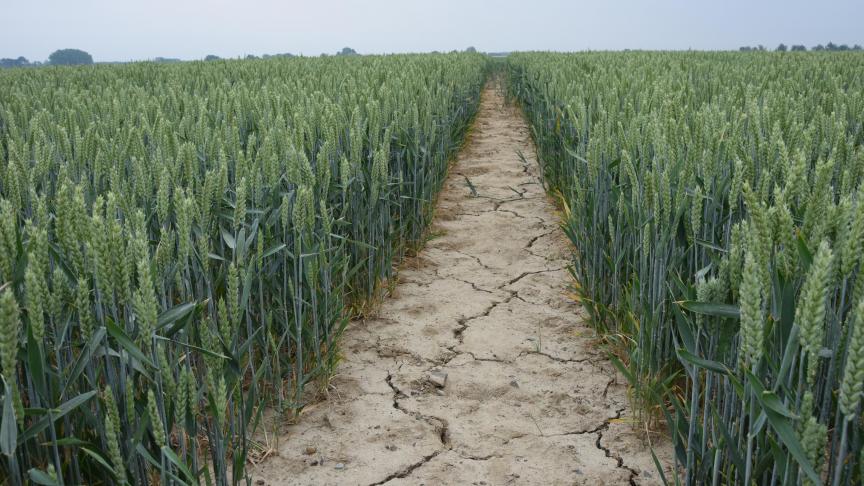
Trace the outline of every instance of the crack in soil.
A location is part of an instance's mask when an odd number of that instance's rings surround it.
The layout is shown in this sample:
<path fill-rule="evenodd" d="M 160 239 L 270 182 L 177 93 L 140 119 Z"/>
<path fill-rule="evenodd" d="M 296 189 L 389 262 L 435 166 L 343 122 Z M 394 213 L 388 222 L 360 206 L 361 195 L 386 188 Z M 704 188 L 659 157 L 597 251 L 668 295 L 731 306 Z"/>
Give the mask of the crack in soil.
<path fill-rule="evenodd" d="M 611 420 L 619 419 L 624 409 L 620 409 L 614 419 L 609 419 L 596 431 L 597 437 L 595 444 L 597 449 L 603 451 L 606 457 L 609 458 L 615 459 L 617 463 L 616 467 L 627 471 L 629 475 L 629 484 L 632 486 L 636 486 L 636 478 L 640 474 L 632 468 L 625 465 L 623 458 L 620 454 L 614 452 L 609 448 L 602 445 L 603 432 L 608 429 Z"/>
<path fill-rule="evenodd" d="M 425 456 L 419 461 L 410 465 L 403 469 L 387 476 L 387 477 L 382 480 L 372 483 L 368 486 L 380 486 L 396 479 L 405 478 L 411 475 L 415 471 L 432 460 L 446 450 L 444 448 L 429 455 Z"/>
<path fill-rule="evenodd" d="M 441 444 L 447 448 L 450 448 L 449 429 L 448 421 L 442 418 L 424 414 L 406 409 L 399 404 L 399 399 L 406 399 L 409 397 L 397 387 L 393 382 L 393 374 L 388 371 L 385 380 L 387 384 L 393 391 L 393 408 L 417 419 L 421 420 L 434 427 L 436 431 Z"/>
<path fill-rule="evenodd" d="M 528 276 L 538 274 L 545 273 L 556 272 L 567 269 L 569 265 L 564 266 L 559 268 L 546 269 L 534 271 L 529 271 L 523 272 L 518 276 L 508 281 L 497 288 L 502 289 L 515 283 Z"/>
<path fill-rule="evenodd" d="M 587 362 L 593 364 L 592 357 L 580 358 L 581 359 L 562 358 L 554 356 L 544 352 L 538 351 L 527 351 L 520 353 L 517 357 L 517 359 L 530 355 L 537 355 L 542 356 L 554 361 L 562 363 L 582 363 Z"/>

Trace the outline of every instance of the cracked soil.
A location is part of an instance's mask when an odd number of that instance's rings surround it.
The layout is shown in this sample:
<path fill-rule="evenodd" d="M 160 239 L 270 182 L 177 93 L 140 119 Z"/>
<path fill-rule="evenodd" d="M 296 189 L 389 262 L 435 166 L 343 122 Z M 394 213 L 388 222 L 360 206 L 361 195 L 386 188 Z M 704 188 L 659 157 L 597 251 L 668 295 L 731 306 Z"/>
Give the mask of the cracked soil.
<path fill-rule="evenodd" d="M 329 399 L 305 409 L 299 423 L 283 428 L 275 453 L 251 471 L 256 484 L 291 485 L 443 485 L 447 484 L 502 485 L 507 484 L 568 485 L 661 484 L 644 432 L 636 431 L 629 417 L 625 383 L 600 348 L 579 305 L 569 295 L 568 256 L 572 250 L 559 227 L 559 217 L 544 192 L 528 127 L 516 108 L 506 106 L 501 90 L 490 84 L 484 92 L 472 133 L 453 166 L 438 201 L 430 239 L 418 256 L 402 263 L 397 284 L 374 318 L 350 323 L 342 342 L 344 358 L 333 380 Z M 653 434 L 653 445 L 661 463 L 671 464 L 671 447 L 665 438 Z M 429 378 L 432 372 L 447 373 L 444 387 Z"/>

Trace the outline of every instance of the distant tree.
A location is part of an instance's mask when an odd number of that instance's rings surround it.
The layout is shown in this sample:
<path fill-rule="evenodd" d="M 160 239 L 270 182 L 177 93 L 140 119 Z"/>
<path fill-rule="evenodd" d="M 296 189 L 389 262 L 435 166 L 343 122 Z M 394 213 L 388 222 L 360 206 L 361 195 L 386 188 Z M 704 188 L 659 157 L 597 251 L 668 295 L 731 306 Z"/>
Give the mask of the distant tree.
<path fill-rule="evenodd" d="M 250 54 L 245 57 L 246 60 L 251 60 L 258 59 L 258 57 L 254 55 Z"/>
<path fill-rule="evenodd" d="M 861 45 L 857 44 L 854 44 L 852 48 L 853 51 L 860 51 L 863 49 Z"/>
<path fill-rule="evenodd" d="M 824 51 L 825 49 L 825 47 L 821 44 L 819 44 L 811 48 L 812 51 Z"/>
<path fill-rule="evenodd" d="M 359 54 L 352 48 L 348 47 L 344 47 L 342 50 L 337 53 L 337 55 L 348 56 L 355 56 Z"/>
<path fill-rule="evenodd" d="M 48 62 L 52 65 L 88 65 L 93 63 L 92 56 L 87 52 L 77 49 L 61 49 L 53 52 L 49 57 Z"/>
<path fill-rule="evenodd" d="M 219 56 L 211 54 L 207 55 L 204 59 L 206 61 L 212 61 L 221 60 L 221 58 Z"/>
<path fill-rule="evenodd" d="M 743 46 L 739 48 L 739 51 L 744 52 L 749 52 L 753 50 L 754 49 L 749 46 Z"/>
<path fill-rule="evenodd" d="M 21 56 L 16 59 L 5 58 L 0 59 L 0 68 L 26 67 L 30 65 L 29 61 L 25 57 Z"/>
<path fill-rule="evenodd" d="M 832 51 L 838 50 L 838 46 L 833 43 L 834 42 L 830 42 L 825 46 L 825 50 Z"/>
<path fill-rule="evenodd" d="M 778 46 L 776 49 L 777 52 L 785 52 L 788 50 L 786 45 L 782 43 L 778 45 Z"/>
<path fill-rule="evenodd" d="M 475 53 L 477 52 L 475 47 L 471 46 L 465 49 L 465 52 L 470 53 Z"/>
<path fill-rule="evenodd" d="M 763 52 L 767 50 L 765 46 L 760 44 L 757 48 L 758 51 L 763 51 Z"/>
<path fill-rule="evenodd" d="M 802 45 L 794 45 L 791 47 L 791 51 L 799 52 L 800 51 L 805 51 L 807 50 L 806 46 Z"/>
<path fill-rule="evenodd" d="M 838 49 L 836 50 L 843 51 L 849 51 L 850 49 L 850 47 L 846 44 L 842 44 L 836 48 Z"/>

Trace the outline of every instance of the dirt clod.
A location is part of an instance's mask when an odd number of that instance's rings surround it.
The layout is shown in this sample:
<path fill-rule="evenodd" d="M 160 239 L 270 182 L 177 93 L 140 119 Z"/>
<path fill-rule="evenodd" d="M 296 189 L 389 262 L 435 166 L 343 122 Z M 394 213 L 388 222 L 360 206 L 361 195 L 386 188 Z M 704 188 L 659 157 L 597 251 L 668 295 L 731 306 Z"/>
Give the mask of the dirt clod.
<path fill-rule="evenodd" d="M 433 385 L 439 388 L 443 388 L 446 386 L 447 378 L 447 373 L 438 370 L 434 370 L 429 372 L 428 379 Z"/>

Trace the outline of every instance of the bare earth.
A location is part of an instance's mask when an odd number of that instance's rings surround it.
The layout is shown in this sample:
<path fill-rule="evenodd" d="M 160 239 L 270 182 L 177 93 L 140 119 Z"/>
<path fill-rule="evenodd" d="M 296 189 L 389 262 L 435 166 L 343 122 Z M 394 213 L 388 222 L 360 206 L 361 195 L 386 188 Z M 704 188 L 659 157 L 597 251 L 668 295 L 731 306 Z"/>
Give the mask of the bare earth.
<path fill-rule="evenodd" d="M 312 485 L 455 485 L 661 484 L 643 432 L 637 432 L 629 419 L 625 384 L 598 346 L 579 305 L 569 296 L 568 256 L 571 250 L 559 227 L 559 218 L 539 182 L 535 151 L 525 122 L 516 110 L 505 106 L 502 94 L 491 84 L 485 91 L 471 139 L 462 150 L 439 199 L 431 238 L 422 253 L 399 270 L 399 282 L 374 319 L 351 323 L 343 340 L 344 357 L 329 400 L 307 408 L 298 424 L 285 427 L 275 454 L 251 471 L 257 484 Z M 654 435 L 652 439 L 662 461 L 667 465 L 672 454 L 667 441 Z"/>

